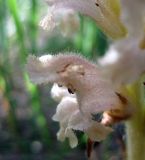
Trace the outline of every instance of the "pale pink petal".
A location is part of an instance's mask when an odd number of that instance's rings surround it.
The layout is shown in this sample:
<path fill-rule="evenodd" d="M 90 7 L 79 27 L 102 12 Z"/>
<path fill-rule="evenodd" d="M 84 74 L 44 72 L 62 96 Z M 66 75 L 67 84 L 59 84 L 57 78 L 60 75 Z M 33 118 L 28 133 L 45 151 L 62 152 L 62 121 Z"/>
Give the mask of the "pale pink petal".
<path fill-rule="evenodd" d="M 59 102 L 63 99 L 62 98 L 69 96 L 67 97 L 76 97 L 76 95 L 75 94 L 71 94 L 68 92 L 68 88 L 67 88 L 64 86 L 59 86 L 59 85 L 55 83 L 52 87 L 51 92 L 51 96 L 55 101 Z"/>
<path fill-rule="evenodd" d="M 66 129 L 65 134 L 65 135 L 69 140 L 70 147 L 73 148 L 77 146 L 78 144 L 78 140 L 74 132 L 70 129 Z"/>
<path fill-rule="evenodd" d="M 86 133 L 91 140 L 94 141 L 99 141 L 103 140 L 107 137 L 109 133 L 113 131 L 110 127 L 107 127 L 100 123 L 98 123 L 94 122 L 93 124 L 92 122 L 92 126 L 91 124 L 86 131 Z"/>
<path fill-rule="evenodd" d="M 76 99 L 77 98 L 68 97 L 64 97 L 58 105 L 56 110 L 56 114 L 53 116 L 53 120 L 63 122 L 68 121 L 73 112 L 74 112 L 78 109 L 78 105 Z"/>
<path fill-rule="evenodd" d="M 75 130 L 79 130 L 85 132 L 92 141 L 99 141 L 104 140 L 107 136 L 112 130 L 110 127 L 107 127 L 102 124 L 92 120 L 87 119 L 84 117 L 82 115 L 79 111 L 76 111 L 71 117 L 69 120 L 68 127 L 69 128 L 71 128 Z"/>

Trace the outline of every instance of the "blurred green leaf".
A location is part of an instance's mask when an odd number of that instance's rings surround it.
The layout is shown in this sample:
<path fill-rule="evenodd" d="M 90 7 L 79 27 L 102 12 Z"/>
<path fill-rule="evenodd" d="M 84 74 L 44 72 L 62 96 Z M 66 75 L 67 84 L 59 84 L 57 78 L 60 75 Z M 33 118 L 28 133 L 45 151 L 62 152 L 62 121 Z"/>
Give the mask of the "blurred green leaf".
<path fill-rule="evenodd" d="M 4 61 L 7 61 L 8 57 L 8 46 L 7 31 L 7 27 L 6 29 L 7 23 L 6 24 L 7 20 L 7 5 L 5 0 L 0 0 L 0 52 L 4 54 L 3 57 Z"/>
<path fill-rule="evenodd" d="M 51 143 L 50 134 L 48 130 L 47 122 L 43 112 L 42 109 L 40 102 L 40 95 L 38 89 L 35 85 L 31 83 L 29 79 L 27 74 L 25 72 L 24 76 L 26 87 L 28 91 L 30 94 L 30 100 L 33 113 L 34 118 L 34 122 L 35 121 L 37 126 L 39 127 L 39 131 L 41 135 L 42 140 L 46 143 L 47 147 L 50 146 Z"/>
<path fill-rule="evenodd" d="M 9 9 L 12 16 L 14 20 L 15 25 L 17 30 L 18 42 L 20 46 L 20 54 L 21 60 L 22 62 L 26 60 L 25 59 L 27 55 L 26 49 L 25 42 L 24 30 L 23 25 L 20 19 L 19 12 L 21 12 L 17 9 L 19 8 L 17 4 L 17 1 L 15 0 L 7 0 Z"/>
<path fill-rule="evenodd" d="M 37 0 L 30 0 L 30 9 L 28 15 L 28 32 L 30 33 L 28 38 L 30 39 L 30 46 L 31 44 L 30 48 L 30 52 L 36 54 L 37 52 L 37 40 L 38 36 L 37 38 L 38 34 L 37 36 L 38 30 L 38 4 Z"/>

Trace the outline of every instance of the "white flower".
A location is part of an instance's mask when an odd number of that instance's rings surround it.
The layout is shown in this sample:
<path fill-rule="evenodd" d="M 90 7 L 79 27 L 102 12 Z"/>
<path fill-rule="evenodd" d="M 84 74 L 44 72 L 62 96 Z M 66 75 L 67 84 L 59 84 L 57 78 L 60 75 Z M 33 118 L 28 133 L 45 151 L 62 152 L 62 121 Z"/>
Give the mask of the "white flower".
<path fill-rule="evenodd" d="M 105 125 L 116 122 L 116 118 L 122 120 L 127 118 L 131 116 L 130 108 L 130 104 L 127 99 L 115 90 L 113 85 L 110 81 L 109 76 L 108 79 L 104 76 L 103 70 L 92 63 L 82 58 L 82 57 L 71 54 L 72 55 L 64 55 L 60 54 L 55 56 L 48 60 L 42 60 L 33 56 L 28 56 L 28 61 L 27 68 L 31 81 L 37 84 L 48 83 L 58 83 L 53 85 L 51 92 L 52 97 L 59 103 L 57 107 L 56 113 L 53 117 L 53 120 L 60 122 L 60 129 L 57 135 L 59 140 L 63 141 L 67 138 L 69 138 L 70 146 L 75 147 L 78 142 L 73 130 L 79 130 L 85 132 L 91 140 L 96 141 L 102 140 L 112 131 L 111 128 L 105 126 Z M 95 121 L 93 116 L 101 112 L 105 112 L 112 118 L 109 122 L 104 113 L 103 115 L 102 123 Z M 73 95 L 70 93 L 76 93 Z"/>
<path fill-rule="evenodd" d="M 52 23 L 52 27 L 55 21 L 56 24 L 56 20 L 55 20 L 58 15 L 58 11 L 61 10 L 59 11 L 66 9 L 66 10 L 71 9 L 79 12 L 90 17 L 95 20 L 98 25 L 102 30 L 113 38 L 118 38 L 122 37 L 126 35 L 126 31 L 125 28 L 121 22 L 120 17 L 120 7 L 119 0 L 76 0 L 47 0 L 49 7 L 49 14 L 48 16 L 49 18 L 45 18 L 43 22 L 43 19 L 40 24 L 42 27 L 43 25 L 46 29 L 48 25 L 49 29 L 51 25 L 51 20 L 53 21 Z"/>

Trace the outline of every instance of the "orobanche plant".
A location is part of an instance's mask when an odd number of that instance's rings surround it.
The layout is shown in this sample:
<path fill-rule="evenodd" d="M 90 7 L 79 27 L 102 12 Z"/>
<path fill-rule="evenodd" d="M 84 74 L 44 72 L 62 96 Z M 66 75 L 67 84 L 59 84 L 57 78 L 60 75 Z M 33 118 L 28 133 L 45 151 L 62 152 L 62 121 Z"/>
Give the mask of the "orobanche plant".
<path fill-rule="evenodd" d="M 74 131 L 79 130 L 84 132 L 92 142 L 104 140 L 109 133 L 113 131 L 111 127 L 112 125 L 121 121 L 124 121 L 126 125 L 127 160 L 145 160 L 145 108 L 144 85 L 145 59 L 145 34 L 145 0 L 63 0 L 47 0 L 49 9 L 47 16 L 39 23 L 43 28 L 52 29 L 56 27 L 61 27 L 62 22 L 65 27 L 79 26 L 79 20 L 75 12 L 76 11 L 88 16 L 92 18 L 102 30 L 109 36 L 114 39 L 104 57 L 99 59 L 97 63 L 93 63 L 80 56 L 79 56 L 74 53 L 60 53 L 55 56 L 45 55 L 40 57 L 28 56 L 27 69 L 31 81 L 37 84 L 49 83 L 53 84 L 51 92 L 52 98 L 58 102 L 56 113 L 53 117 L 53 120 L 58 121 L 60 126 L 60 129 L 57 134 L 58 140 L 63 141 L 68 137 L 71 148 L 76 147 L 78 143 L 78 140 Z M 96 115 L 103 112 L 102 118 L 96 119 Z M 58 13 L 63 13 L 65 20 L 59 17 Z M 65 15 L 72 13 L 69 18 Z M 66 24 L 72 22 L 71 26 Z M 90 153 L 88 158 L 92 159 Z"/>

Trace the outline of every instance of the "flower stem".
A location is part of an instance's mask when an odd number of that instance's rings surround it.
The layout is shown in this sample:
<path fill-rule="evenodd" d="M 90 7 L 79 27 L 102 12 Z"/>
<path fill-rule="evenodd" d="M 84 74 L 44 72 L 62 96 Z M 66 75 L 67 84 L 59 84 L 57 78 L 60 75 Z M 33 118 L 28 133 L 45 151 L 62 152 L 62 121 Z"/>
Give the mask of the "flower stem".
<path fill-rule="evenodd" d="M 145 160 L 145 125 L 144 112 L 143 112 L 145 105 L 142 100 L 143 95 L 141 91 L 142 87 L 143 87 L 141 81 L 131 86 L 130 94 L 133 102 L 134 103 L 135 111 L 133 117 L 126 123 L 126 127 L 127 145 L 127 160 Z"/>
<path fill-rule="evenodd" d="M 145 160 L 145 134 L 144 130 L 143 126 L 144 127 L 143 123 L 140 123 L 140 120 L 136 119 L 138 118 L 136 117 L 132 118 L 129 122 L 128 121 L 126 125 L 127 129 L 126 128 L 127 134 L 127 160 Z"/>

